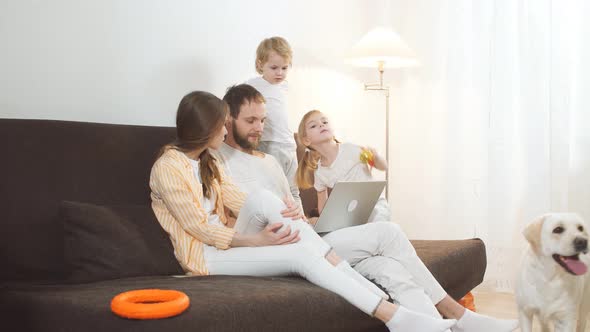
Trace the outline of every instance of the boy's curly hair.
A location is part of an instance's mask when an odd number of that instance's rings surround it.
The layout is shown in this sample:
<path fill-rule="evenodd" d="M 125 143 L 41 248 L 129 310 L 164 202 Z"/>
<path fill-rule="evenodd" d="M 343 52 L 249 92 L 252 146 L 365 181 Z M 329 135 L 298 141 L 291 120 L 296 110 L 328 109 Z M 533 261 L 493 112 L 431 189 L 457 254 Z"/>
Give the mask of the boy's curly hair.
<path fill-rule="evenodd" d="M 267 62 L 271 51 L 275 52 L 286 60 L 290 64 L 291 64 L 293 52 L 287 40 L 282 37 L 275 36 L 275 37 L 268 38 L 261 41 L 256 51 L 256 58 L 255 65 L 256 71 L 260 74 L 262 74 L 262 68 L 263 64 Z"/>

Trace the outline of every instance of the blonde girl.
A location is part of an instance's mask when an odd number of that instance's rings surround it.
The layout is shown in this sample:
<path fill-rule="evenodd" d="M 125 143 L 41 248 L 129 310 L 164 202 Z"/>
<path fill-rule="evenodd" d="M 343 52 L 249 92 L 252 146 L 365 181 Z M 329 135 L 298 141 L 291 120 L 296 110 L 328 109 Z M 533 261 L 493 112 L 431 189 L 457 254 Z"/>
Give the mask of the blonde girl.
<path fill-rule="evenodd" d="M 340 253 L 354 252 L 355 258 L 369 256 L 365 259 L 348 259 L 355 264 L 354 268 L 363 275 L 380 283 L 401 305 L 414 311 L 424 313 L 434 317 L 442 316 L 459 320 L 451 328 L 451 332 L 504 332 L 513 331 L 518 325 L 517 320 L 501 320 L 478 314 L 464 308 L 449 296 L 419 258 L 407 237 L 398 225 L 389 222 L 389 207 L 384 198 L 377 204 L 369 221 L 376 221 L 359 226 L 340 229 L 326 235 L 322 238 Z M 318 209 L 320 213 L 328 197 L 328 189 L 333 187 L 339 181 L 365 181 L 372 180 L 371 166 L 362 160 L 361 155 L 366 148 L 336 140 L 329 119 L 319 110 L 312 110 L 304 115 L 298 129 L 298 139 L 307 149 L 299 165 L 296 179 L 301 188 L 315 187 L 318 192 Z M 369 149 L 373 155 L 373 167 L 379 170 L 385 170 L 388 164 L 373 149 Z"/>

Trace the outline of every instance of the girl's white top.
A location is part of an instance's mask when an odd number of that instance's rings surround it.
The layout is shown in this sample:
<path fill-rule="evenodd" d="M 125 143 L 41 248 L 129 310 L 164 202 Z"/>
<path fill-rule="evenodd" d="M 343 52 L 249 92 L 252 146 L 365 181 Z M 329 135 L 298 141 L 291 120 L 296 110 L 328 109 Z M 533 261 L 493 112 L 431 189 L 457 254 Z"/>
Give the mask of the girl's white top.
<path fill-rule="evenodd" d="M 340 143 L 338 153 L 336 158 L 330 166 L 323 166 L 320 161 L 314 175 L 315 180 L 314 185 L 315 189 L 319 192 L 332 188 L 338 181 L 375 181 L 372 175 L 368 165 L 360 161 L 360 155 L 362 150 L 360 146 L 349 143 Z M 378 201 L 369 219 L 369 222 L 378 221 L 391 221 L 391 214 L 389 205 L 383 195 Z"/>

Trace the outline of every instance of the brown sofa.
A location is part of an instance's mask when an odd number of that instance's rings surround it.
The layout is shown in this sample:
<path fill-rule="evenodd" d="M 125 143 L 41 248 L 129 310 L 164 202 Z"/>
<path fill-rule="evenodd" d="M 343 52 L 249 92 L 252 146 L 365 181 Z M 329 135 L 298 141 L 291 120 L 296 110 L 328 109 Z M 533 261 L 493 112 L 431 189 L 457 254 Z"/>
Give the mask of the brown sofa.
<path fill-rule="evenodd" d="M 299 278 L 278 277 L 270 278 L 215 276 L 184 278 L 172 277 L 183 272 L 174 258 L 172 246 L 151 212 L 148 183 L 149 173 L 159 147 L 173 139 L 174 128 L 43 120 L 0 119 L 0 145 L 3 157 L 0 166 L 1 237 L 0 244 L 0 310 L 3 325 L 17 331 L 284 331 L 387 331 L 382 323 L 367 316 L 337 295 Z M 413 241 L 419 255 L 447 291 L 455 298 L 460 298 L 482 281 L 486 265 L 485 246 L 479 238 L 453 241 Z M 148 321 L 127 320 L 112 314 L 109 306 L 111 298 L 122 291 L 142 288 L 178 289 L 188 294 L 191 300 L 190 308 L 178 317 Z"/>

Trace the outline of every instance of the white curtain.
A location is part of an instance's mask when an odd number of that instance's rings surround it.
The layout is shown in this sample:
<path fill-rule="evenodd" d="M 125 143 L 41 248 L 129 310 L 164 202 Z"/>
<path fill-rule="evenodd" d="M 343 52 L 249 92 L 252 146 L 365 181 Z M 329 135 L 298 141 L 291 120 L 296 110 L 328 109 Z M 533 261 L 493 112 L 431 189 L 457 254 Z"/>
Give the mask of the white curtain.
<path fill-rule="evenodd" d="M 485 0 L 461 1 L 393 0 L 393 26 L 419 56 L 422 66 L 414 69 L 386 73 L 393 88 L 391 106 L 391 202 L 394 216 L 411 238 L 435 239 L 482 238 L 487 246 L 488 264 L 483 288 L 501 291 L 512 291 L 517 270 L 526 242 L 521 233 L 525 225 L 537 216 L 550 211 L 577 211 L 590 223 L 590 94 L 586 93 L 590 84 L 590 24 L 586 16 L 590 13 L 590 4 L 583 0 Z"/>

